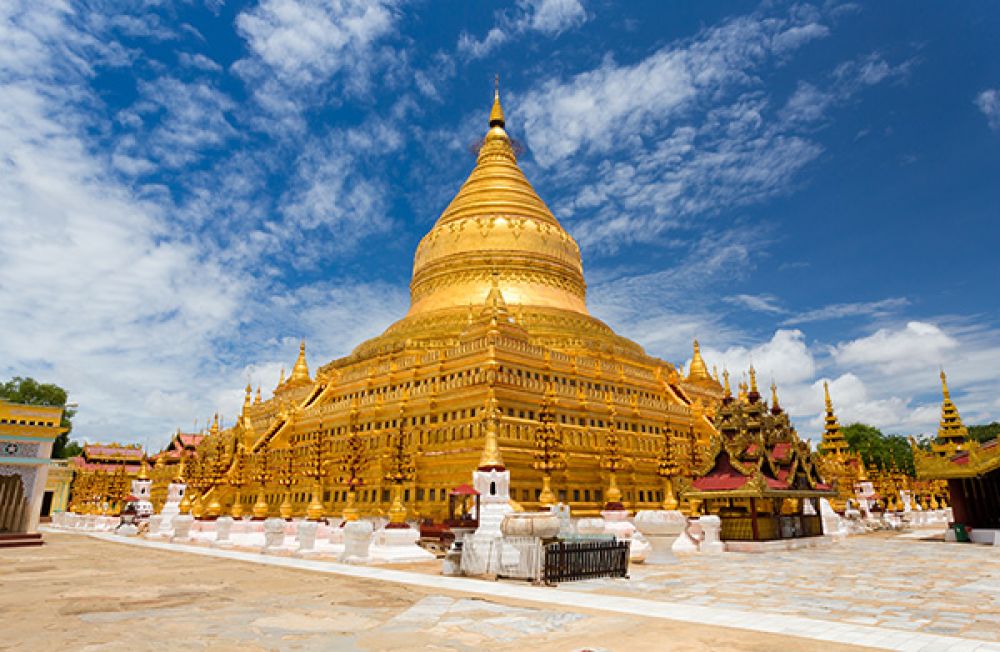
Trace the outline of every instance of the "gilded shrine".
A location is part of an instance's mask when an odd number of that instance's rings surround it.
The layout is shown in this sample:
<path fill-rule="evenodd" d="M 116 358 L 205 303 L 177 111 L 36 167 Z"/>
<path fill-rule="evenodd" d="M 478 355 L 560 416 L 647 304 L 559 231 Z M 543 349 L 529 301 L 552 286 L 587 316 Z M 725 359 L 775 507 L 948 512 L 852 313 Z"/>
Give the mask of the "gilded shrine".
<path fill-rule="evenodd" d="M 282 379 L 267 401 L 248 386 L 242 411 L 233 427 L 211 429 L 183 470 L 193 514 L 211 517 L 226 513 L 263 516 L 386 515 L 396 494 L 411 518 L 442 520 L 447 514 L 449 491 L 467 482 L 480 460 L 485 441 L 484 419 L 490 396 L 495 396 L 498 444 L 511 475 L 510 498 L 525 509 L 560 500 L 579 514 L 596 513 L 613 496 L 630 509 L 655 508 L 671 500 L 670 475 L 684 473 L 686 459 L 715 432 L 710 421 L 722 396 L 722 386 L 709 374 L 696 344 L 692 365 L 686 376 L 670 363 L 651 356 L 589 313 L 580 250 L 521 172 L 497 94 L 473 171 L 415 251 L 409 311 L 380 335 L 357 346 L 350 355 L 321 366 L 312 377 L 303 343 L 289 377 Z M 155 503 L 172 473 L 165 472 L 153 492 Z"/>

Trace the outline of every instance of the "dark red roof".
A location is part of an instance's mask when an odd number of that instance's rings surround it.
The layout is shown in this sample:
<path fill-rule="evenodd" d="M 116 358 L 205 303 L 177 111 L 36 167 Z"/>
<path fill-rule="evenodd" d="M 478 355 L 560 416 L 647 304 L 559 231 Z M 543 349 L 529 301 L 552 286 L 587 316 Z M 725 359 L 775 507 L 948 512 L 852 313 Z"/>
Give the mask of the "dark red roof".
<path fill-rule="evenodd" d="M 772 450 L 772 457 L 783 461 L 788 459 L 789 452 L 791 451 L 791 444 L 786 442 L 781 443 L 776 443 Z"/>
<path fill-rule="evenodd" d="M 452 495 L 479 495 L 479 492 L 469 485 L 467 484 L 461 484 L 455 488 L 449 493 Z"/>

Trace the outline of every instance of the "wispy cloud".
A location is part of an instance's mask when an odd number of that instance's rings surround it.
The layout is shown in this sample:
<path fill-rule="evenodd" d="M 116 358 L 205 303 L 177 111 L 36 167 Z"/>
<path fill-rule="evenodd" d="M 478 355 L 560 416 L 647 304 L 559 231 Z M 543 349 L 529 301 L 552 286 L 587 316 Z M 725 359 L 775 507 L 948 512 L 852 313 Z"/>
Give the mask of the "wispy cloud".
<path fill-rule="evenodd" d="M 975 103 L 982 113 L 986 116 L 989 127 L 995 131 L 1000 131 L 1000 89 L 988 89 L 979 93 L 976 98 Z"/>
<path fill-rule="evenodd" d="M 773 295 L 767 294 L 756 295 L 744 294 L 738 294 L 722 298 L 723 301 L 732 305 L 745 308 L 757 312 L 776 314 L 783 313 L 787 311 L 780 304 L 780 300 Z"/>
<path fill-rule="evenodd" d="M 868 302 L 837 303 L 806 311 L 786 319 L 782 323 L 786 325 L 792 325 L 851 317 L 870 317 L 877 318 L 896 313 L 911 303 L 905 298 L 897 297 Z"/>
<path fill-rule="evenodd" d="M 497 23 L 479 40 L 465 31 L 460 35 L 457 47 L 459 53 L 471 59 L 483 57 L 509 41 L 524 33 L 535 32 L 554 37 L 564 32 L 582 25 L 588 18 L 586 10 L 580 0 L 520 0 L 512 11 L 502 11 L 496 13 Z"/>

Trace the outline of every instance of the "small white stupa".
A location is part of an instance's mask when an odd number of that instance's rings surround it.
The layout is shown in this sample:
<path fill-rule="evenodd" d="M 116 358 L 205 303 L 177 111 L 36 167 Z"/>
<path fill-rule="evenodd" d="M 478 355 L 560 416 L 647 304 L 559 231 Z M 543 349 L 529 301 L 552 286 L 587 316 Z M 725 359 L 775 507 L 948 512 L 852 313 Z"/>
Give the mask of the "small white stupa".
<path fill-rule="evenodd" d="M 468 574 L 482 574 L 488 572 L 492 565 L 489 561 L 498 554 L 499 543 L 503 536 L 501 526 L 505 516 L 514 511 L 510 501 L 510 473 L 504 466 L 498 443 L 498 430 L 499 412 L 494 391 L 490 386 L 483 427 L 485 431 L 484 449 L 477 470 L 473 472 L 473 486 L 480 493 L 479 522 L 477 530 L 465 539 L 462 563 L 462 571 Z"/>
<path fill-rule="evenodd" d="M 177 465 L 177 472 L 168 486 L 168 493 L 167 498 L 159 514 L 160 518 L 158 528 L 154 531 L 152 525 L 147 536 L 152 537 L 162 537 L 169 538 L 173 532 L 173 519 L 180 514 L 180 506 L 186 490 L 185 471 L 185 465 L 183 455 Z"/>
<path fill-rule="evenodd" d="M 143 459 L 136 479 L 131 482 L 131 494 L 136 498 L 135 503 L 136 516 L 145 519 L 152 515 L 153 511 L 153 506 L 150 499 L 152 483 L 149 473 L 149 469 L 145 459 Z"/>

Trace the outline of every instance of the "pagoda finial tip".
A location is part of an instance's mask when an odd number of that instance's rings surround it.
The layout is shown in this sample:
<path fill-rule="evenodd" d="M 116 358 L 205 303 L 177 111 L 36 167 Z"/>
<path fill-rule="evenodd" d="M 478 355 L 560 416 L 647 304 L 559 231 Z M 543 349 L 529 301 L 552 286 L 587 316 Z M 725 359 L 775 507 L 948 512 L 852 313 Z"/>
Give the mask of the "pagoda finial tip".
<path fill-rule="evenodd" d="M 489 118 L 489 127 L 499 127 L 503 128 L 505 125 L 505 120 L 503 111 L 500 100 L 499 91 L 499 74 L 495 74 L 495 88 L 494 99 Z"/>

